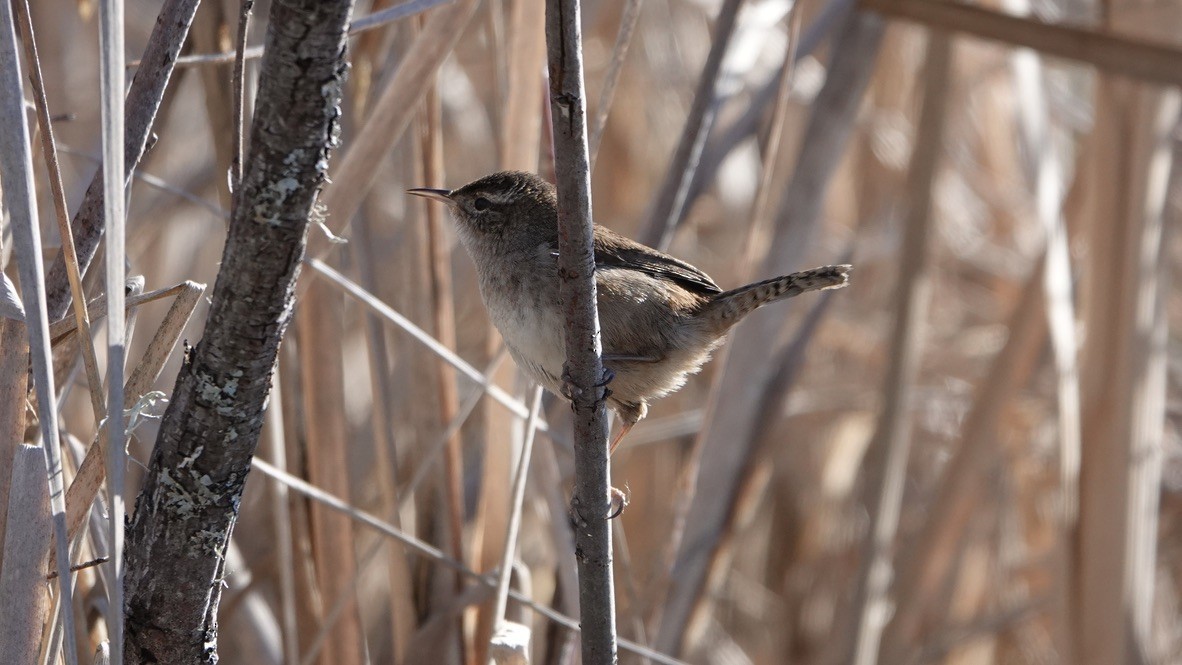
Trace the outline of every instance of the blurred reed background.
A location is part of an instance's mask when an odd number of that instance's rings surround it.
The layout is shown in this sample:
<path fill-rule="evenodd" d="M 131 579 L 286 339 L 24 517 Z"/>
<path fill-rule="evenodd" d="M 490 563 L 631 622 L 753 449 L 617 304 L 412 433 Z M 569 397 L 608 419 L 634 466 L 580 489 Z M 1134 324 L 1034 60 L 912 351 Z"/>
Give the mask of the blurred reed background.
<path fill-rule="evenodd" d="M 1182 663 L 1182 466 L 1177 429 L 1179 297 L 1169 286 L 1179 255 L 1178 80 L 1182 2 L 1009 1 L 980 8 L 1034 18 L 997 23 L 934 0 L 873 0 L 879 14 L 849 12 L 849 0 L 586 0 L 583 13 L 590 115 L 606 121 L 592 141 L 595 220 L 651 244 L 666 236 L 670 252 L 708 271 L 724 288 L 825 263 L 854 263 L 851 287 L 770 307 L 743 324 L 726 350 L 679 393 L 658 402 L 613 458 L 613 484 L 630 492 L 631 504 L 614 525 L 620 637 L 692 663 L 1011 663 Z M 354 37 L 338 165 L 375 140 L 365 126 L 375 114 L 405 114 L 408 128 L 379 162 L 372 190 L 338 174 L 326 192 L 327 224 L 346 244 L 313 229 L 297 313 L 284 344 L 262 444 L 234 532 L 220 613 L 221 663 L 487 663 L 493 594 L 437 560 L 445 555 L 482 574 L 499 568 L 529 393 L 480 304 L 472 267 L 442 210 L 404 194 L 408 186 L 455 187 L 496 169 L 551 170 L 541 0 L 460 0 Z M 233 131 L 231 65 L 182 63 L 174 75 L 131 191 L 127 239 L 129 274 L 143 275 L 147 292 L 189 281 L 213 285 L 226 232 Z M 38 0 L 31 8 L 71 212 L 94 173 L 99 152 L 96 4 L 87 0 Z M 549 398 L 526 489 L 513 586 L 538 604 L 578 616 L 567 506 L 571 469 L 568 407 Z M 68 480 L 97 429 L 77 349 L 56 347 Z M 78 654 L 87 661 L 106 635 L 101 574 L 79 572 L 74 610 Z M 512 600 L 508 612 L 532 628 L 532 663 L 574 663 L 576 632 Z M 239 3 L 206 0 L 199 8 L 186 53 L 233 51 Z M 506 392 L 492 395 L 372 304 L 377 301 L 402 315 Z M 134 367 L 170 311 L 167 302 L 137 308 L 128 365 Z M 127 55 L 138 58 L 161 4 L 134 0 L 127 11 Z M 46 245 L 58 242 L 44 160 L 33 151 Z M 386 531 L 326 506 L 302 480 L 385 523 Z M 130 455 L 146 464 L 157 426 L 149 417 L 136 428 Z M 1100 36 L 1064 45 L 1041 21 Z M 200 299 L 181 339 L 198 341 L 208 302 Z M 259 0 L 248 44 L 262 44 L 269 2 Z M 171 355 L 154 389 L 171 391 L 181 350 Z M 125 486 L 129 510 L 144 474 L 132 463 Z M 0 264 L 15 279 L 9 228 L 5 228 Z M 396 530 L 439 549 L 428 554 L 389 537 Z M 106 546 L 90 537 L 73 559 L 101 557 Z M 394 3 L 360 1 L 355 18 Z M 8 428 L 4 446 L 36 436 Z M 623 647 L 622 663 L 655 662 Z M 99 267 L 90 270 L 91 296 L 102 290 Z M 248 107 L 258 63 L 247 63 Z M 725 58 L 708 56 L 725 37 Z"/>

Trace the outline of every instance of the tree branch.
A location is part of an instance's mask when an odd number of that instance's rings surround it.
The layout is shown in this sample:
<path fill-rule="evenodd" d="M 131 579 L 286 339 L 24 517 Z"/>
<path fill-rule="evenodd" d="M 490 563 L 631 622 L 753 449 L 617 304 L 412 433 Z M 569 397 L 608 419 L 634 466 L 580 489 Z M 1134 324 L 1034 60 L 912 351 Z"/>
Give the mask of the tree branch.
<path fill-rule="evenodd" d="M 179 374 L 127 537 L 126 610 L 126 662 L 216 662 L 217 616 L 223 560 L 259 434 L 280 341 L 291 317 L 294 288 L 316 199 L 326 179 L 328 153 L 335 144 L 346 65 L 344 60 L 346 32 L 353 3 L 349 0 L 277 0 L 272 6 L 250 145 L 251 152 L 242 183 L 240 203 L 234 212 L 203 340 L 188 355 Z"/>

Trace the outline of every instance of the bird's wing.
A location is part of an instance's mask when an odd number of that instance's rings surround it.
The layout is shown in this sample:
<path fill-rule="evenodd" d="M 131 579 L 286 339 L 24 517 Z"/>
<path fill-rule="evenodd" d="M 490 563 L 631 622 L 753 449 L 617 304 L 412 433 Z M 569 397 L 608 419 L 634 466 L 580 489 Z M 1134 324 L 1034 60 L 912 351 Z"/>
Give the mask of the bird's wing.
<path fill-rule="evenodd" d="M 705 296 L 721 293 L 722 289 L 706 274 L 694 266 L 623 236 L 603 227 L 596 225 L 594 231 L 595 260 L 597 267 L 626 268 L 647 273 L 660 278 L 669 280 L 688 291 Z"/>

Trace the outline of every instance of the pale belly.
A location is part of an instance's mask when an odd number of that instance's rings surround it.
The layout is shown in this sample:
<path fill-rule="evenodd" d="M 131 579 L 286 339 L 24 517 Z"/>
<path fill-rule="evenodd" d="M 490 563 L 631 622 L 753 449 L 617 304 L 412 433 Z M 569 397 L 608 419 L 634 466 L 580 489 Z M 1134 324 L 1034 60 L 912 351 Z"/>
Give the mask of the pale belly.
<path fill-rule="evenodd" d="M 565 361 L 565 351 L 563 322 L 558 309 L 522 307 L 514 308 L 507 304 L 495 307 L 490 303 L 489 312 L 493 322 L 502 336 L 513 358 L 525 373 L 540 384 L 555 392 L 561 392 L 561 378 Z"/>
<path fill-rule="evenodd" d="M 481 291 L 490 319 L 501 335 L 515 361 L 525 374 L 551 391 L 561 393 L 561 378 L 565 361 L 564 324 L 558 300 L 556 276 L 546 279 L 523 271 L 519 274 L 503 271 L 495 275 L 482 275 Z M 531 283 L 535 288 L 522 288 Z"/>

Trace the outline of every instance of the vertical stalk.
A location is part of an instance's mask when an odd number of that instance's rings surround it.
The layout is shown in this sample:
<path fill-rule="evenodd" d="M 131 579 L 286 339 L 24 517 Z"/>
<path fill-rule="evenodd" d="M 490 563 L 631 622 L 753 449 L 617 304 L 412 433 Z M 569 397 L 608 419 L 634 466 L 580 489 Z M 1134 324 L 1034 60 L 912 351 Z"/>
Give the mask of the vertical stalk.
<path fill-rule="evenodd" d="M 608 519 L 610 482 L 605 399 L 594 272 L 593 232 L 579 0 L 547 0 L 546 25 L 558 206 L 560 291 L 565 320 L 566 371 L 572 394 L 575 446 L 575 485 L 571 516 L 575 526 L 582 634 L 582 662 L 586 665 L 609 665 L 616 662 L 615 614 L 610 531 Z"/>
<path fill-rule="evenodd" d="M 20 65 L 11 2 L 0 2 L 0 111 L 7 120 L 0 129 L 0 178 L 3 182 L 3 207 L 10 217 L 25 311 L 30 357 L 36 391 L 43 452 L 45 456 L 54 529 L 56 562 L 59 589 L 58 602 L 63 609 L 66 640 L 65 652 L 67 665 L 75 665 L 77 661 L 74 639 L 71 585 L 65 518 L 64 485 L 53 375 L 41 244 L 33 179 L 31 149 L 23 100 Z"/>
<path fill-rule="evenodd" d="M 109 561 L 107 574 L 108 614 L 107 618 L 111 660 L 116 663 L 123 663 L 123 584 L 122 571 L 125 509 L 122 497 L 125 473 L 125 436 L 123 420 L 125 337 L 126 324 L 124 300 L 125 294 L 124 94 L 125 82 L 124 51 L 123 0 L 100 2 L 100 83 L 103 168 L 103 207 L 107 240 L 105 250 L 105 291 L 107 295 L 108 342 L 107 373 L 108 387 L 106 425 L 108 432 L 107 460 Z"/>

